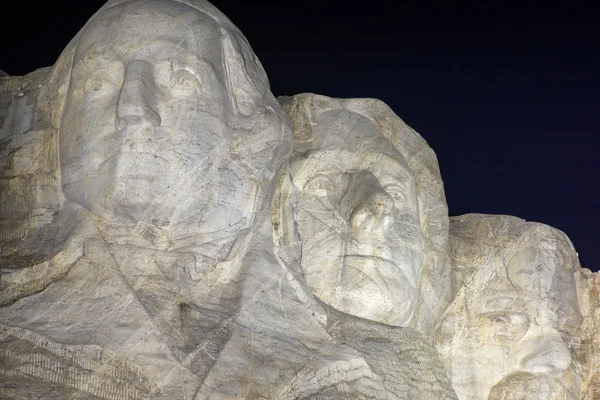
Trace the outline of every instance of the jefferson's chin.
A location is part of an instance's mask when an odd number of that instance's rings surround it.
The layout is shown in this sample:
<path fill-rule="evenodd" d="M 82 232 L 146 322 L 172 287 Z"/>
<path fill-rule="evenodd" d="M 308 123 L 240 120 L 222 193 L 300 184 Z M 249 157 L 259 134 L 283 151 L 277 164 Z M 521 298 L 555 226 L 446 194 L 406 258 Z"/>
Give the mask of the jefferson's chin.
<path fill-rule="evenodd" d="M 333 287 L 334 289 L 331 294 L 331 305 L 343 312 L 363 318 L 395 326 L 405 326 L 412 316 L 415 306 L 418 293 L 416 288 L 409 284 L 403 269 L 391 261 L 375 257 L 353 255 L 345 257 L 344 268 L 341 278 Z"/>
<path fill-rule="evenodd" d="M 577 400 L 578 397 L 571 392 L 560 382 L 557 379 L 545 374 L 534 374 L 526 372 L 520 372 L 509 375 L 503 379 L 490 390 L 489 400 Z"/>

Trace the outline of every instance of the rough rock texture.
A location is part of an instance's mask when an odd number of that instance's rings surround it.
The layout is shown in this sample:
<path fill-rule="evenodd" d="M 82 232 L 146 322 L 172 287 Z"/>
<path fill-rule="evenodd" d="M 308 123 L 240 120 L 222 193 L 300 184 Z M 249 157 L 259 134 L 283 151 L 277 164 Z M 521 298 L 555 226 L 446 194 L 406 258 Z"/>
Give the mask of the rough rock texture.
<path fill-rule="evenodd" d="M 0 305 L 0 397 L 8 399 L 202 399 L 327 398 L 452 399 L 456 398 L 431 342 L 431 333 L 361 319 L 336 310 L 316 299 L 297 265 L 284 262 L 275 247 L 270 212 L 279 173 L 290 160 L 292 137 L 288 118 L 270 92 L 266 76 L 242 34 L 217 10 L 205 1 L 112 1 L 108 2 L 69 44 L 54 67 L 22 77 L 2 77 L 2 167 Z M 397 119 L 383 123 L 394 114 L 379 102 L 348 101 L 349 106 L 365 104 L 390 138 L 405 146 L 403 167 L 410 157 L 427 159 L 416 168 L 432 170 L 434 186 L 417 188 L 416 197 L 438 201 L 428 212 L 439 212 L 441 218 L 423 226 L 417 224 L 416 198 L 411 197 L 413 226 L 406 236 L 421 240 L 417 228 L 443 232 L 447 227 L 446 209 L 434 155 L 421 138 Z M 403 264 L 416 271 L 412 281 L 418 282 L 419 267 L 433 257 L 443 269 L 439 275 L 449 277 L 444 234 L 423 260 L 417 242 L 409 244 L 413 261 Z M 418 327 L 432 326 L 443 305 L 417 301 L 419 287 L 411 290 L 411 308 L 418 307 L 426 317 Z M 448 278 L 440 287 L 445 299 L 450 297 Z"/>
<path fill-rule="evenodd" d="M 282 100 L 295 128 L 294 151 L 289 168 L 282 175 L 273 208 L 273 226 L 266 226 L 263 243 L 250 251 L 242 278 L 241 310 L 235 320 L 235 329 L 203 385 L 201 395 L 218 398 L 331 399 L 351 398 L 362 399 L 452 399 L 455 395 L 429 338 L 412 328 L 402 328 L 418 306 L 418 287 L 398 293 L 396 286 L 408 279 L 417 282 L 421 267 L 422 245 L 414 178 L 404 158 L 387 140 L 405 134 L 426 148 L 425 142 L 413 132 L 389 128 L 387 139 L 365 110 L 389 110 L 380 102 L 373 100 L 342 100 L 313 95 L 300 95 Z M 342 271 L 340 282 L 330 279 L 331 271 L 335 275 L 340 271 L 339 258 L 351 258 L 351 271 Z M 326 290 L 337 287 L 341 298 L 354 296 L 359 302 L 347 304 Z M 368 286 L 359 278 L 369 274 L 380 285 Z M 390 298 L 400 312 L 385 307 Z M 345 203 L 351 211 L 341 211 L 335 206 Z M 393 257 L 391 262 L 382 262 L 381 257 Z M 354 105 L 363 112 L 354 111 L 346 105 Z M 441 282 L 443 290 L 447 288 L 447 282 Z M 378 282 L 379 275 L 387 278 Z"/>
<path fill-rule="evenodd" d="M 448 217 L 442 182 L 435 154 L 420 135 L 403 122 L 387 105 L 376 99 L 338 99 L 312 94 L 303 94 L 279 99 L 291 118 L 294 134 L 294 152 L 289 173 L 285 174 L 284 190 L 278 198 L 276 229 L 278 244 L 285 260 L 298 260 L 309 285 L 320 299 L 345 312 L 394 325 L 411 326 L 431 338 L 437 318 L 449 302 L 452 293 L 447 245 Z"/>
<path fill-rule="evenodd" d="M 571 243 L 564 233 L 543 224 L 527 222 L 515 217 L 473 214 L 450 218 L 450 238 L 456 296 L 440 323 L 436 340 L 442 359 L 450 374 L 453 386 L 460 399 L 579 399 L 581 386 L 580 329 L 581 321 L 575 279 L 580 268 L 576 253 Z"/>
<path fill-rule="evenodd" d="M 230 399 L 234 398 L 255 399 L 267 398 L 272 399 L 456 399 L 454 393 L 433 346 L 419 333 L 413 329 L 395 327 L 341 313 L 314 298 L 301 276 L 296 274 L 297 268 L 290 267 L 274 256 L 270 259 L 264 257 L 273 251 L 269 230 L 262 231 L 265 236 L 249 253 L 243 276 L 241 308 L 235 319 L 231 336 L 201 387 L 198 398 Z"/>
<path fill-rule="evenodd" d="M 583 381 L 582 386 L 582 400 L 596 400 L 600 399 L 600 272 L 593 273 L 583 267 L 576 275 L 577 286 L 578 290 L 580 308 L 583 320 L 581 328 L 581 356 Z"/>
<path fill-rule="evenodd" d="M 380 101 L 372 99 L 336 99 L 308 93 L 276 100 L 269 90 L 267 77 L 243 35 L 214 6 L 203 0 L 110 0 L 80 31 L 54 65 L 21 77 L 0 76 L 0 399 L 457 399 L 600 399 L 600 277 L 581 268 L 569 238 L 553 228 L 507 216 L 465 215 L 449 220 L 436 155 L 423 139 Z"/>
<path fill-rule="evenodd" d="M 192 398 L 230 335 L 230 321 L 238 309 L 239 291 L 236 285 L 243 258 L 262 220 L 268 221 L 276 176 L 291 151 L 292 136 L 287 118 L 268 89 L 268 80 L 242 34 L 219 12 L 207 2 L 143 1 L 110 1 L 97 13 L 67 47 L 53 68 L 22 77 L 2 78 L 3 104 L 9 104 L 2 127 L 2 251 L 0 327 L 0 398 L 103 398 L 107 399 Z"/>
<path fill-rule="evenodd" d="M 0 269 L 43 262 L 54 256 L 58 226 L 53 226 L 52 221 L 60 209 L 60 197 L 58 163 L 58 145 L 56 131 L 52 126 L 51 117 L 52 108 L 50 103 L 47 83 L 51 69 L 43 68 L 23 77 L 8 77 L 0 78 L 0 190 L 2 194 L 0 201 Z M 0 304 L 5 304 L 8 300 L 7 295 L 3 289 L 0 295 Z"/>

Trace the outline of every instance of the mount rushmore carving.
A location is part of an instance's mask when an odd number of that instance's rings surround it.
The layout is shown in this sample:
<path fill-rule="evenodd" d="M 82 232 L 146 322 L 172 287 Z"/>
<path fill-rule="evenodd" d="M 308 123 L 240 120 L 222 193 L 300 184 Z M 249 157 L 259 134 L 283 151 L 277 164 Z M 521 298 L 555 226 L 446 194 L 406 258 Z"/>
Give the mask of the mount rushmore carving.
<path fill-rule="evenodd" d="M 380 101 L 372 99 L 336 99 L 310 93 L 274 99 L 265 72 L 241 32 L 215 7 L 203 0 L 110 0 L 90 19 L 53 65 L 22 77 L 0 77 L 0 397 L 10 399 L 374 399 L 599 399 L 599 277 L 580 267 L 575 250 L 566 235 L 550 227 L 507 216 L 469 215 L 449 218 L 437 158 L 424 139 Z"/>

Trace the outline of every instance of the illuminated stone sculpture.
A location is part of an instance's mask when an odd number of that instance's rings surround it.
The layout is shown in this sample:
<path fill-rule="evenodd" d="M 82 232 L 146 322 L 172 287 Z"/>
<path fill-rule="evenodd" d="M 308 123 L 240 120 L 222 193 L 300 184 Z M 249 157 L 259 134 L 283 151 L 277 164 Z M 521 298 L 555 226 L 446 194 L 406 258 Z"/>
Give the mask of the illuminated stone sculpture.
<path fill-rule="evenodd" d="M 579 335 L 581 320 L 576 287 L 575 274 L 580 267 L 572 244 L 562 232 L 542 224 L 526 222 L 515 217 L 470 214 L 451 219 L 451 251 L 457 295 L 440 323 L 437 339 L 440 352 L 450 374 L 453 386 L 460 399 L 579 399 L 580 387 Z"/>
<path fill-rule="evenodd" d="M 447 255 L 447 211 L 436 157 L 424 140 L 404 123 L 381 101 L 370 99 L 334 99 L 317 95 L 305 94 L 282 100 L 294 127 L 294 154 L 278 200 L 277 242 L 284 258 L 290 263 L 298 263 L 309 287 L 320 300 L 343 312 L 395 326 L 412 326 L 429 335 L 438 315 L 449 301 L 450 289 L 450 273 Z"/>
<path fill-rule="evenodd" d="M 201 394 L 218 398 L 331 399 L 399 398 L 454 399 L 455 395 L 430 340 L 431 333 L 416 330 L 433 324 L 432 314 L 444 310 L 443 294 L 449 292 L 450 277 L 446 268 L 446 280 L 440 280 L 439 303 L 432 307 L 419 300 L 419 282 L 432 283 L 433 265 L 442 268 L 449 264 L 425 264 L 435 258 L 424 256 L 424 250 L 445 254 L 445 232 L 436 230 L 420 219 L 419 212 L 425 209 L 440 213 L 440 226 L 447 220 L 443 192 L 422 190 L 425 167 L 436 167 L 435 156 L 421 137 L 409 128 L 382 102 L 369 99 L 342 100 L 309 94 L 280 99 L 294 126 L 294 152 L 288 169 L 282 175 L 273 208 L 274 256 L 271 262 L 258 254 L 268 254 L 273 243 L 269 234 L 261 241 L 264 251 L 257 247 L 250 252 L 243 277 L 241 308 L 236 320 L 239 327 L 227 343 L 203 385 Z M 405 156 L 397 148 L 410 153 Z"/>
<path fill-rule="evenodd" d="M 292 136 L 288 120 L 270 92 L 267 77 L 242 34 L 222 14 L 207 2 L 146 1 L 110 1 L 89 21 L 62 54 L 54 67 L 23 78 L 4 78 L 3 84 L 12 100 L 3 121 L 2 268 L 0 297 L 1 397 L 69 398 L 76 393 L 83 398 L 192 398 L 230 334 L 230 320 L 237 311 L 236 282 L 243 259 L 261 222 L 269 219 L 275 176 L 290 154 Z"/>
<path fill-rule="evenodd" d="M 72 40 L 53 67 L 40 69 L 24 77 L 8 77 L 0 71 L 0 398 L 5 399 L 374 399 L 587 399 L 600 399 L 600 287 L 598 275 L 580 268 L 570 241 L 559 231 L 512 217 L 471 215 L 449 219 L 439 167 L 433 150 L 385 104 L 375 99 L 337 99 L 310 94 L 274 99 L 266 75 L 244 37 L 223 14 L 204 0 L 110 0 Z"/>

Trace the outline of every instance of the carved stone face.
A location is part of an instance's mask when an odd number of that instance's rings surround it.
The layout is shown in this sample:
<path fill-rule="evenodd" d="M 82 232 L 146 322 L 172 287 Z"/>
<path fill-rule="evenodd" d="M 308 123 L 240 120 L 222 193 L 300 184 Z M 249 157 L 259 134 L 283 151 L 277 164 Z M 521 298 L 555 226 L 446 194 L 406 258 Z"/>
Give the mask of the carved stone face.
<path fill-rule="evenodd" d="M 442 354 L 451 358 L 453 386 L 461 399 L 488 399 L 492 400 L 526 398 L 531 399 L 578 399 L 579 382 L 574 361 L 576 349 L 577 324 L 573 322 L 579 314 L 573 273 L 563 265 L 565 261 L 557 251 L 532 247 L 525 247 L 503 261 L 505 267 L 496 274 L 487 274 L 489 278 L 484 284 L 477 278 L 469 282 L 471 286 L 464 294 L 466 306 L 455 309 L 454 336 Z"/>
<path fill-rule="evenodd" d="M 292 162 L 292 179 L 299 191 L 296 213 L 298 234 L 302 243 L 300 264 L 307 283 L 319 299 L 341 311 L 364 318 L 395 325 L 404 325 L 412 315 L 417 299 L 420 270 L 421 238 L 416 191 L 414 178 L 404 159 L 379 133 L 376 127 L 366 118 L 356 119 L 347 112 L 325 112 L 317 121 L 315 135 L 320 135 L 324 145 L 297 156 Z M 342 135 L 345 144 L 338 147 L 328 147 L 328 135 Z"/>
<path fill-rule="evenodd" d="M 291 134 L 283 117 L 270 106 L 277 104 L 269 91 L 267 77 L 240 32 L 225 29 L 205 14 L 187 5 L 172 1 L 134 1 L 112 7 L 95 17 L 84 29 L 75 52 L 69 90 L 61 123 L 60 150 L 63 192 L 70 199 L 112 223 L 151 225 L 155 232 L 162 232 L 157 240 L 157 247 L 169 248 L 200 244 L 208 257 L 223 258 L 240 231 L 251 227 L 257 212 L 269 202 L 269 184 L 288 153 Z"/>

